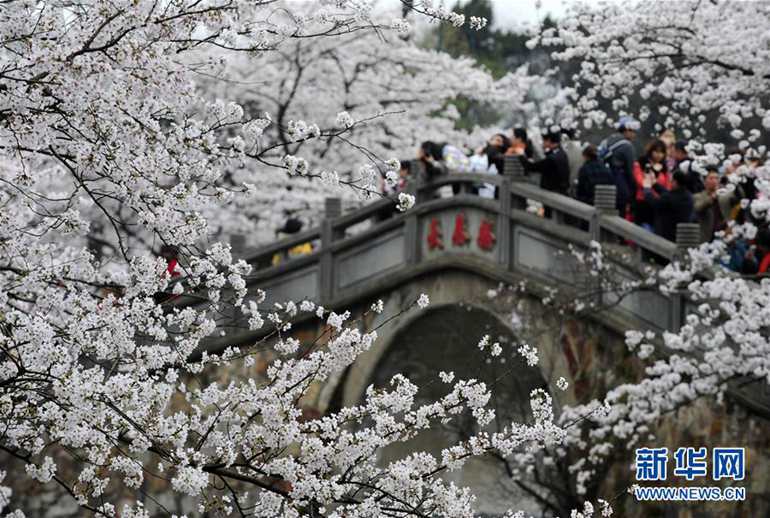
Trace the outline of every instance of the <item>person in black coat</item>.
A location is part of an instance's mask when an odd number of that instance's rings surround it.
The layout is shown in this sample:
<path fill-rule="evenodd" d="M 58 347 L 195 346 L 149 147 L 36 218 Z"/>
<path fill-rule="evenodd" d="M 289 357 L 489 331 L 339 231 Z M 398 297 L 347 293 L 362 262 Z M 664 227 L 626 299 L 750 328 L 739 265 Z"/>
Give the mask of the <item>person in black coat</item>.
<path fill-rule="evenodd" d="M 595 185 L 615 185 L 614 177 L 605 163 L 598 158 L 598 153 L 596 147 L 592 145 L 588 145 L 582 152 L 584 162 L 578 173 L 576 196 L 578 200 L 589 205 L 594 205 Z"/>
<path fill-rule="evenodd" d="M 649 202 L 653 209 L 655 233 L 672 242 L 676 242 L 676 228 L 678 223 L 687 223 L 692 222 L 694 206 L 692 194 L 687 190 L 688 180 L 687 175 L 678 169 L 673 175 L 671 183 L 672 188 L 669 192 L 657 183 L 653 186 L 649 178 L 645 179 L 644 188 L 645 199 Z"/>
<path fill-rule="evenodd" d="M 562 194 L 567 195 L 569 187 L 569 177 L 570 173 L 569 162 L 566 154 L 560 144 L 560 134 L 556 133 L 543 134 L 543 147 L 545 151 L 545 158 L 538 161 L 530 161 L 520 154 L 520 159 L 526 172 L 537 172 L 541 174 L 540 187 L 544 189 Z"/>
<path fill-rule="evenodd" d="M 425 141 L 419 146 L 417 160 L 422 162 L 427 180 L 429 180 L 442 175 L 445 171 L 441 164 L 443 157 L 443 149 L 446 143 L 437 143 L 430 141 Z"/>
<path fill-rule="evenodd" d="M 693 194 L 703 191 L 705 187 L 703 179 L 699 173 L 692 167 L 693 161 L 687 150 L 689 142 L 685 140 L 679 140 L 674 144 L 673 157 L 676 162 L 674 170 L 680 170 L 685 176 L 685 188 Z"/>

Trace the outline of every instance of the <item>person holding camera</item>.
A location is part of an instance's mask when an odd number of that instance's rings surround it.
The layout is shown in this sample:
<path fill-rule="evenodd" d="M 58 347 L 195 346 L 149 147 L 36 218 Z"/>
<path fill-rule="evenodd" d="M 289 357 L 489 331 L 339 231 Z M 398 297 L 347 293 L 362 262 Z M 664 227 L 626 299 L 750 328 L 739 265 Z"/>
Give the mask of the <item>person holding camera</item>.
<path fill-rule="evenodd" d="M 650 142 L 646 147 L 644 156 L 634 163 L 633 174 L 636 185 L 635 199 L 632 207 L 634 222 L 649 231 L 653 231 L 654 221 L 652 206 L 645 197 L 644 184 L 648 183 L 652 186 L 656 185 L 660 188 L 653 191 L 656 196 L 661 191 L 667 191 L 671 189 L 671 176 L 666 165 L 666 145 L 662 140 L 657 139 Z"/>

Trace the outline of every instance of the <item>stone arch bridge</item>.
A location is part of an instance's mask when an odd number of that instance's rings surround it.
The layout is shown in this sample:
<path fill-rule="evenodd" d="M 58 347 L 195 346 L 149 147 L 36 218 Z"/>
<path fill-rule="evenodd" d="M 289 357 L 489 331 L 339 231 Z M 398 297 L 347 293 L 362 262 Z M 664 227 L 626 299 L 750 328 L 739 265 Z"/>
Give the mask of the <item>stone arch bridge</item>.
<path fill-rule="evenodd" d="M 310 300 L 336 311 L 349 310 L 364 330 L 378 329 L 378 342 L 343 373 L 323 385 L 314 386 L 301 404 L 320 414 L 360 402 L 367 386 L 384 384 L 391 375 L 401 371 L 427 389 L 441 369 L 494 384 L 506 401 L 497 411 L 516 418 L 526 414 L 529 391 L 564 376 L 570 388 L 558 398 L 557 404 L 584 402 L 642 371 L 643 365 L 627 349 L 622 338 L 626 330 L 678 330 L 692 305 L 684 293 L 663 294 L 653 289 L 636 289 L 621 296 L 611 289 L 604 289 L 575 256 L 590 253 L 594 241 L 601 243 L 607 259 L 613 263 L 614 285 L 645 278 L 648 267 L 677 259 L 698 232 L 691 224 L 679 227 L 677 245 L 616 216 L 613 187 L 599 186 L 596 207 L 538 188 L 520 174 L 501 175 L 450 174 L 412 189 L 419 203 L 404 214 L 393 211 L 393 200 L 384 199 L 342 215 L 339 200 L 328 200 L 323 224 L 244 255 L 255 268 L 248 288 L 268 293 L 263 309 L 288 300 Z M 753 434 L 770 414 L 770 397 L 745 388 L 731 392 L 740 409 L 701 407 L 661 431 L 667 444 L 716 444 L 730 426 L 740 443 L 762 452 L 770 445 L 764 434 Z M 516 488 L 502 488 L 505 475 L 480 462 L 455 475 L 457 483 L 481 489 L 483 512 L 495 515 L 499 506 L 527 501 Z M 475 343 L 485 334 L 504 345 L 528 342 L 537 347 L 541 359 L 535 371 L 510 354 L 491 364 L 480 355 Z M 236 318 L 223 337 L 211 337 L 205 347 L 214 353 L 228 346 L 252 344 L 271 330 L 246 331 L 244 323 Z M 323 323 L 310 314 L 294 323 L 293 334 L 306 344 L 323 334 Z M 753 456 L 754 475 L 770 481 L 770 462 L 761 453 Z M 438 448 L 446 438 L 421 435 L 419 447 L 428 451 Z M 402 311 L 424 292 L 432 302 L 427 310 Z M 493 200 L 475 195 L 474 185 L 493 184 L 497 194 Z M 593 308 L 574 317 L 559 310 L 578 301 Z M 314 252 L 290 258 L 289 249 L 310 242 Z M 385 311 L 379 314 L 367 311 L 378 298 L 385 302 Z M 528 210 L 534 201 L 546 209 L 539 214 Z M 384 460 L 405 453 L 385 451 Z M 536 514 L 539 503 L 532 501 L 530 510 Z M 441 191 L 455 192 L 451 197 L 440 196 Z"/>
<path fill-rule="evenodd" d="M 327 200 L 326 215 L 321 225 L 246 254 L 255 271 L 249 286 L 267 291 L 266 309 L 276 302 L 310 300 L 332 310 L 352 309 L 354 317 L 362 314 L 379 298 L 387 303 L 382 317 L 370 315 L 364 321 L 364 328 L 378 328 L 378 346 L 362 357 L 344 377 L 319 392 L 316 404 L 321 412 L 331 406 L 356 403 L 390 349 L 410 329 L 419 329 L 420 316 L 414 310 L 384 324 L 383 320 L 403 309 L 424 292 L 433 301 L 428 313 L 442 309 L 447 322 L 460 323 L 463 336 L 493 328 L 505 330 L 511 339 L 536 341 L 546 361 L 548 379 L 556 372 L 571 380 L 583 370 L 597 365 L 585 365 L 585 341 L 613 343 L 605 349 L 624 350 L 621 337 L 627 329 L 678 330 L 688 303 L 682 294 L 663 295 L 655 290 L 637 290 L 622 296 L 602 290 L 574 254 L 590 254 L 592 240 L 602 243 L 614 256 L 617 282 L 642 279 L 650 257 L 662 261 L 674 260 L 683 248 L 616 216 L 613 192 L 596 195 L 600 207 L 589 206 L 568 197 L 540 189 L 520 175 L 450 174 L 412 189 L 419 203 L 406 213 L 393 212 L 393 200 L 383 199 L 346 214 L 341 214 L 339 200 Z M 208 350 L 216 351 L 228 346 L 252 343 L 269 331 L 244 331 L 242 320 L 226 327 L 226 336 L 209 339 Z M 558 297 L 563 301 L 578 298 L 597 309 L 578 319 L 567 319 L 542 303 L 542 299 Z M 473 187 L 483 183 L 496 186 L 495 200 L 475 195 Z M 313 253 L 289 258 L 289 249 L 306 242 L 313 243 Z M 319 331 L 320 322 L 306 324 L 308 338 Z M 527 209 L 534 200 L 546 209 L 539 215 Z M 464 307 L 466 316 L 448 311 L 450 307 Z M 448 331 L 438 342 L 459 333 Z M 486 323 L 480 328 L 472 324 L 482 320 Z M 622 246 L 622 242 L 634 242 L 634 247 Z M 301 320 L 296 328 L 301 335 L 303 327 Z M 441 197 L 448 190 L 455 195 Z"/>

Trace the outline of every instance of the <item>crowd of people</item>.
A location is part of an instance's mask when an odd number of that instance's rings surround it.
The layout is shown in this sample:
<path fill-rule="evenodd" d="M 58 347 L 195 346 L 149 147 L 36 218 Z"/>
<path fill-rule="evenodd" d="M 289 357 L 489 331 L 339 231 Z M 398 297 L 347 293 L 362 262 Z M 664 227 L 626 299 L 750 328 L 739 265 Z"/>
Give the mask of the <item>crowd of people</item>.
<path fill-rule="evenodd" d="M 540 188 L 575 198 L 584 203 L 593 205 L 596 185 L 615 185 L 617 194 L 616 201 L 619 216 L 671 241 L 675 241 L 677 223 L 699 223 L 701 242 L 711 241 L 718 235 L 731 233 L 731 222 L 742 223 L 752 220 L 759 229 L 754 240 L 731 239 L 730 258 L 724 265 L 745 274 L 760 274 L 770 271 L 770 230 L 763 221 L 755 220 L 744 200 L 757 198 L 754 171 L 763 164 L 763 156 L 754 149 L 735 150 L 720 167 L 710 166 L 704 170 L 690 157 L 687 140 L 677 140 L 673 131 L 665 130 L 647 143 L 642 154 L 638 157 L 634 144 L 640 128 L 640 123 L 631 117 L 621 117 L 614 133 L 597 145 L 590 144 L 582 147 L 565 131 L 546 132 L 542 136 L 542 155 L 538 157 L 525 129 L 516 127 L 509 135 L 499 133 L 492 136 L 485 145 L 468 152 L 448 143 L 424 142 L 418 150 L 416 159 L 427 179 L 454 172 L 467 173 L 502 174 L 506 156 L 517 156 L 526 174 L 540 174 Z M 393 194 L 406 188 L 412 166 L 409 161 L 402 161 L 398 181 L 384 186 L 385 194 Z M 493 184 L 483 184 L 473 187 L 478 196 L 493 198 L 498 195 Z"/>

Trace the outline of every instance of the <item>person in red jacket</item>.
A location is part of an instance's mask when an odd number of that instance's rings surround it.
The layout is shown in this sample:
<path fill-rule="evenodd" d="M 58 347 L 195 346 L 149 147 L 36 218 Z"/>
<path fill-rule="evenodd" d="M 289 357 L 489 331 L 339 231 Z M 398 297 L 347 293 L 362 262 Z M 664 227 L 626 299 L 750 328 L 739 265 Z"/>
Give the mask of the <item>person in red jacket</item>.
<path fill-rule="evenodd" d="M 652 185 L 656 184 L 665 191 L 671 190 L 671 176 L 666 165 L 666 145 L 661 139 L 652 140 L 647 146 L 644 155 L 633 164 L 633 174 L 636 188 L 633 207 L 633 218 L 635 223 L 651 231 L 653 227 L 653 213 L 651 205 L 645 198 L 644 188 L 645 178 Z"/>
<path fill-rule="evenodd" d="M 181 272 L 179 270 L 179 249 L 175 246 L 167 245 L 163 245 L 160 250 L 160 256 L 167 261 L 167 266 L 164 272 L 164 275 L 168 275 L 170 279 L 173 279 L 180 276 Z M 171 288 L 169 288 L 168 291 L 155 293 L 153 297 L 154 301 L 158 304 L 162 304 L 178 297 L 178 295 L 170 294 Z"/>
<path fill-rule="evenodd" d="M 171 278 L 179 277 L 181 274 L 177 269 L 179 263 L 178 258 L 178 248 L 174 246 L 164 245 L 161 249 L 160 254 L 167 262 L 167 267 L 166 271 Z"/>

